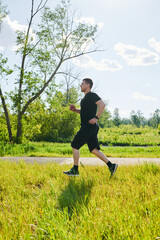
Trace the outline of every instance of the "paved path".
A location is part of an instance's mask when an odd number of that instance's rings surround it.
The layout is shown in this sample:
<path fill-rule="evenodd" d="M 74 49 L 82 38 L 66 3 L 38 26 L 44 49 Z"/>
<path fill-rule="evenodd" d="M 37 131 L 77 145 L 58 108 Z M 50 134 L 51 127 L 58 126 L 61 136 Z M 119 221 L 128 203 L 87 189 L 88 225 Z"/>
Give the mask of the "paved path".
<path fill-rule="evenodd" d="M 0 160 L 4 160 L 6 161 L 8 160 L 12 162 L 17 162 L 23 160 L 27 163 L 33 163 L 37 162 L 39 164 L 43 164 L 51 162 L 53 163 L 66 164 L 73 164 L 73 158 L 62 158 L 42 157 L 0 157 Z M 117 163 L 120 165 L 126 165 L 141 164 L 147 162 L 151 163 L 160 164 L 160 158 L 107 158 L 112 162 Z M 85 165 L 105 165 L 105 163 L 97 158 L 92 158 L 88 157 L 90 158 L 80 158 L 80 162 Z"/>

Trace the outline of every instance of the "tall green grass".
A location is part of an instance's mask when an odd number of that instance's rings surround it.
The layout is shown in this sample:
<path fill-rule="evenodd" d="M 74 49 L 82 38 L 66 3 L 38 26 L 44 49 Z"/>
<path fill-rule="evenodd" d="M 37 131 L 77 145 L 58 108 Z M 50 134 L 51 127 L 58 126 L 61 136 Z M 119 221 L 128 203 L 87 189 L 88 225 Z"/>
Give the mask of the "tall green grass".
<path fill-rule="evenodd" d="M 37 142 L 29 142 L 25 144 L 13 144 L 15 145 L 8 144 L 4 145 L 0 145 L 0 156 L 17 156 L 48 157 L 72 157 L 72 149 L 70 143 L 57 143 Z M 132 157 L 153 158 L 159 158 L 160 156 L 160 148 L 159 146 L 139 147 L 109 147 L 101 146 L 101 150 L 109 157 Z M 89 152 L 87 145 L 84 145 L 80 150 L 81 157 L 93 157 L 94 155 Z"/>
<path fill-rule="evenodd" d="M 128 125 L 122 125 L 118 127 L 107 128 L 103 129 L 100 129 L 99 134 L 99 140 L 101 144 L 108 146 L 160 146 L 160 136 L 159 129 L 155 129 L 147 126 L 138 128 L 134 126 Z"/>
<path fill-rule="evenodd" d="M 154 129 L 150 127 L 142 127 L 138 128 L 130 125 L 124 126 L 102 129 L 100 127 L 99 136 L 99 141 L 105 154 L 109 157 L 142 157 L 146 158 L 151 157 L 151 158 L 160 157 L 160 137 L 158 129 Z M 17 145 L 7 144 L 0 142 L 0 156 L 21 156 L 54 157 L 72 157 L 72 149 L 70 143 L 60 143 L 38 142 L 25 142 L 27 143 Z M 89 152 L 86 144 L 81 150 L 81 157 L 88 157 L 93 156 Z"/>
<path fill-rule="evenodd" d="M 152 164 L 148 164 L 133 166 L 120 166 L 117 171 L 116 175 L 111 179 L 107 167 L 94 166 L 87 166 L 80 169 L 80 177 L 74 178 L 66 176 L 62 172 L 70 167 L 66 165 L 48 164 L 41 165 L 35 164 L 26 164 L 23 162 L 15 163 L 0 161 L 0 239 L 41 239 L 75 240 L 92 239 L 100 240 L 109 239 L 143 240 L 158 239 L 160 235 L 160 166 Z"/>

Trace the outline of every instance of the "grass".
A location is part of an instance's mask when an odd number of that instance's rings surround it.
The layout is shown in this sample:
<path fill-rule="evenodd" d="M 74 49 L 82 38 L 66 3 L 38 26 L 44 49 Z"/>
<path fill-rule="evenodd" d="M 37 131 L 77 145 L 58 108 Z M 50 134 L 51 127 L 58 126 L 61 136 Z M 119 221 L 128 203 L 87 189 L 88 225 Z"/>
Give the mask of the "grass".
<path fill-rule="evenodd" d="M 8 144 L 4 145 L 0 145 L 0 156 L 29 156 L 36 157 L 34 156 L 41 157 L 72 157 L 72 149 L 70 143 L 58 143 L 36 142 L 27 142 L 29 143 L 16 145 L 16 144 L 12 145 Z M 139 147 L 107 147 L 101 146 L 101 150 L 109 157 L 131 157 L 152 158 L 159 158 L 160 156 L 160 148 L 159 146 Z M 89 151 L 87 145 L 85 145 L 80 149 L 81 157 L 93 157 L 93 155 L 89 153 Z"/>
<path fill-rule="evenodd" d="M 158 128 L 156 129 L 152 128 L 147 126 L 138 128 L 130 125 L 122 125 L 118 127 L 106 128 L 104 129 L 100 128 L 99 135 L 99 140 L 103 145 L 110 146 L 160 146 L 160 133 Z"/>
<path fill-rule="evenodd" d="M 102 151 L 109 157 L 127 157 L 156 158 L 160 158 L 160 133 L 159 129 L 154 129 L 150 127 L 142 127 L 138 128 L 130 125 L 123 125 L 119 127 L 106 128 L 104 129 L 100 128 L 99 135 L 99 142 L 101 146 Z M 44 157 L 72 157 L 72 149 L 70 143 L 60 143 L 38 142 L 25 142 L 27 143 L 17 145 L 7 144 L 1 142 L 0 147 L 0 156 L 21 156 Z M 87 145 L 81 148 L 81 157 L 89 157 L 94 156 L 89 153 Z"/>
<path fill-rule="evenodd" d="M 24 162 L 15 163 L 0 161 L 0 239 L 27 239 L 46 239 L 89 240 L 95 239 L 100 240 L 109 239 L 142 240 L 159 239 L 160 235 L 160 166 L 152 164 L 148 164 L 133 166 L 120 166 L 115 176 L 110 179 L 109 172 L 107 167 L 94 166 L 86 166 L 80 169 L 80 177 L 72 178 L 65 175 L 62 172 L 70 167 L 66 165 L 59 165 L 51 163 L 42 165 L 34 164 L 27 164 Z"/>

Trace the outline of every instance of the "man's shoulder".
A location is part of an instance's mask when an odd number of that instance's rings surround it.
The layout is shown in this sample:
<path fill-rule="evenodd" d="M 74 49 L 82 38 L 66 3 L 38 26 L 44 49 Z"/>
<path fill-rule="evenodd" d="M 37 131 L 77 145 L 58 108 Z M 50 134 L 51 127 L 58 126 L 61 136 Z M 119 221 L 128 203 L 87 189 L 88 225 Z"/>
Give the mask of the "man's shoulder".
<path fill-rule="evenodd" d="M 90 92 L 92 97 L 94 98 L 98 98 L 101 99 L 98 94 L 94 92 Z"/>
<path fill-rule="evenodd" d="M 90 91 L 92 92 L 89 92 L 89 95 L 96 96 L 94 95 L 98 96 L 98 94 L 94 92 Z"/>

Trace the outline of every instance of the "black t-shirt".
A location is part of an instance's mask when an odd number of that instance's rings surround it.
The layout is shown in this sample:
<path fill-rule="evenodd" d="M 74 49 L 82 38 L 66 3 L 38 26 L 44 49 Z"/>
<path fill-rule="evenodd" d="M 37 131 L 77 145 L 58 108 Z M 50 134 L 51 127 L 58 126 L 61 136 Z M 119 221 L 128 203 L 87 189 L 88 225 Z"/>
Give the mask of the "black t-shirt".
<path fill-rule="evenodd" d="M 81 118 L 81 125 L 85 125 L 88 124 L 89 120 L 93 118 L 96 114 L 97 110 L 97 106 L 96 102 L 102 99 L 95 93 L 91 92 L 90 92 L 88 93 L 87 93 L 81 101 L 81 110 L 80 114 Z"/>

